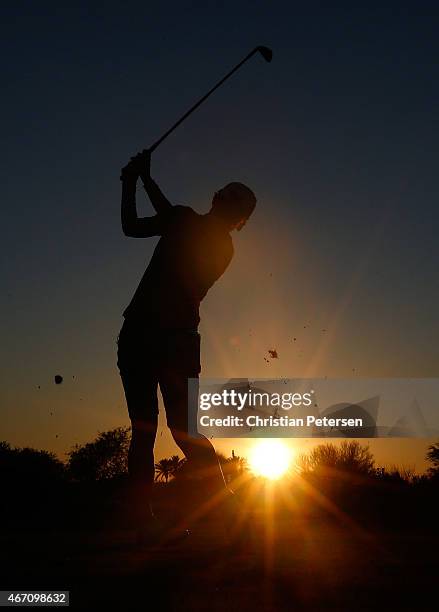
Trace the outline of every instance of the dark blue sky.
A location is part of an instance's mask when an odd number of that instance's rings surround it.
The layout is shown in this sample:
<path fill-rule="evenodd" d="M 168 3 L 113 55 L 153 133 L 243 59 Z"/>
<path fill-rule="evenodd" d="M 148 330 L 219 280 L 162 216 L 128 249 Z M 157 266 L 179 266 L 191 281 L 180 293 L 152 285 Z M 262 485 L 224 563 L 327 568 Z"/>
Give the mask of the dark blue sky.
<path fill-rule="evenodd" d="M 17 422 L 30 419 L 29 439 L 38 428 L 36 443 L 64 447 L 72 441 L 71 429 L 91 432 L 126 419 L 115 363 L 114 344 L 122 314 L 156 242 L 124 239 L 119 226 L 119 169 L 132 154 L 152 142 L 183 112 L 256 44 L 270 45 L 275 53 L 271 66 L 255 57 L 158 149 L 153 159 L 153 174 L 172 200 L 206 212 L 212 192 L 231 180 L 240 180 L 252 186 L 260 202 L 253 221 L 237 239 L 234 266 L 206 303 L 206 317 L 227 346 L 224 358 L 243 374 L 262 375 L 251 360 L 240 364 L 226 338 L 239 336 L 244 325 L 261 329 L 261 344 L 280 346 L 309 320 L 319 327 L 332 327 L 330 346 L 320 360 L 318 337 L 304 339 L 305 365 L 283 350 L 282 374 L 293 376 L 307 372 L 344 376 L 359 367 L 361 375 L 433 376 L 438 374 L 437 340 L 438 194 L 439 8 L 435 2 L 335 3 L 254 2 L 82 3 L 17 2 L 1 9 L 3 229 L 2 248 L 2 403 L 11 440 Z M 60 443 L 41 419 L 50 402 L 73 407 Z M 212 374 L 226 374 L 207 332 L 203 337 L 206 368 Z M 63 396 L 52 397 L 51 376 L 58 371 L 76 377 L 77 387 L 63 389 Z M 47 389 L 37 412 L 34 394 L 38 384 Z M 142 215 L 151 210 L 142 198 Z"/>

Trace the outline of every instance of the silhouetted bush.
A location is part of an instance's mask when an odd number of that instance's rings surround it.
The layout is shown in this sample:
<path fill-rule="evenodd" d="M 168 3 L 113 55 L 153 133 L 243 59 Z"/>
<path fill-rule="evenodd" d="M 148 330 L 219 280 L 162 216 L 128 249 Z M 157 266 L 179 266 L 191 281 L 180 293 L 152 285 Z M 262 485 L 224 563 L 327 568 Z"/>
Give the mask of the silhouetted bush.
<path fill-rule="evenodd" d="M 416 483 L 419 478 L 416 474 L 414 469 L 406 466 L 401 466 L 393 465 L 388 468 L 380 467 L 375 470 L 375 477 L 380 480 L 387 482 L 397 483 L 406 485 Z"/>
<path fill-rule="evenodd" d="M 432 467 L 428 468 L 428 473 L 434 480 L 439 480 L 439 442 L 431 445 L 427 448 L 426 459 L 432 463 Z"/>
<path fill-rule="evenodd" d="M 332 443 L 327 443 L 316 446 L 310 453 L 301 455 L 298 460 L 298 467 L 303 474 L 328 475 L 339 473 L 355 474 L 365 476 L 371 476 L 374 472 L 374 458 L 368 446 L 362 446 L 357 440 L 344 440 L 341 444 L 337 446 Z"/>
<path fill-rule="evenodd" d="M 13 448 L 8 442 L 0 442 L 0 482 L 5 485 L 48 486 L 60 481 L 65 477 L 65 466 L 54 454 L 47 451 L 30 448 Z"/>

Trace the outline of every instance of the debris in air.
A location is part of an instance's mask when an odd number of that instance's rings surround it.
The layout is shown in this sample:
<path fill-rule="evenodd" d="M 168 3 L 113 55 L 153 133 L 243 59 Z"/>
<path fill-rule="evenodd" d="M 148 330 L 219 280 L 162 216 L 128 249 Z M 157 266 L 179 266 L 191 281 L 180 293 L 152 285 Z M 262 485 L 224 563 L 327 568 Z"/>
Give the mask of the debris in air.
<path fill-rule="evenodd" d="M 54 376 L 54 378 L 55 384 L 59 385 L 60 384 L 63 382 L 63 377 L 60 375 L 58 374 Z"/>

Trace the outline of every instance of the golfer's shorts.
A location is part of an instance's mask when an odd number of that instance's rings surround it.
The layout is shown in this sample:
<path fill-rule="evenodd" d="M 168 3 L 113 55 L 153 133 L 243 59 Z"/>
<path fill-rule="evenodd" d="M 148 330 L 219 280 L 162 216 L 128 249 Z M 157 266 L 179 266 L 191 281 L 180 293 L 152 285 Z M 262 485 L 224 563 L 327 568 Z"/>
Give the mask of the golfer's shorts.
<path fill-rule="evenodd" d="M 160 374 L 164 372 L 171 372 L 187 378 L 197 378 L 201 370 L 200 359 L 200 334 L 195 330 L 176 330 L 144 328 L 136 322 L 125 319 L 117 339 L 117 364 L 122 376 L 141 375 L 145 377 L 152 376 L 160 380 Z"/>

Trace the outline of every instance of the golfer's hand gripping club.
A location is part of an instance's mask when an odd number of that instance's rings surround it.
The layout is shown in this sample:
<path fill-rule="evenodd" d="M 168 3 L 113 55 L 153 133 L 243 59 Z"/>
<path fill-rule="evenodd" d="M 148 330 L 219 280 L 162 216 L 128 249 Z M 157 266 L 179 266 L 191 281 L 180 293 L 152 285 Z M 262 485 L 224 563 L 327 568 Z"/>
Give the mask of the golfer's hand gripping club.
<path fill-rule="evenodd" d="M 130 158 L 130 162 L 126 166 L 122 168 L 120 179 L 123 180 L 130 180 L 128 179 L 136 180 L 140 177 L 145 184 L 150 178 L 150 172 L 151 154 L 148 149 L 144 149 L 142 152 Z"/>

